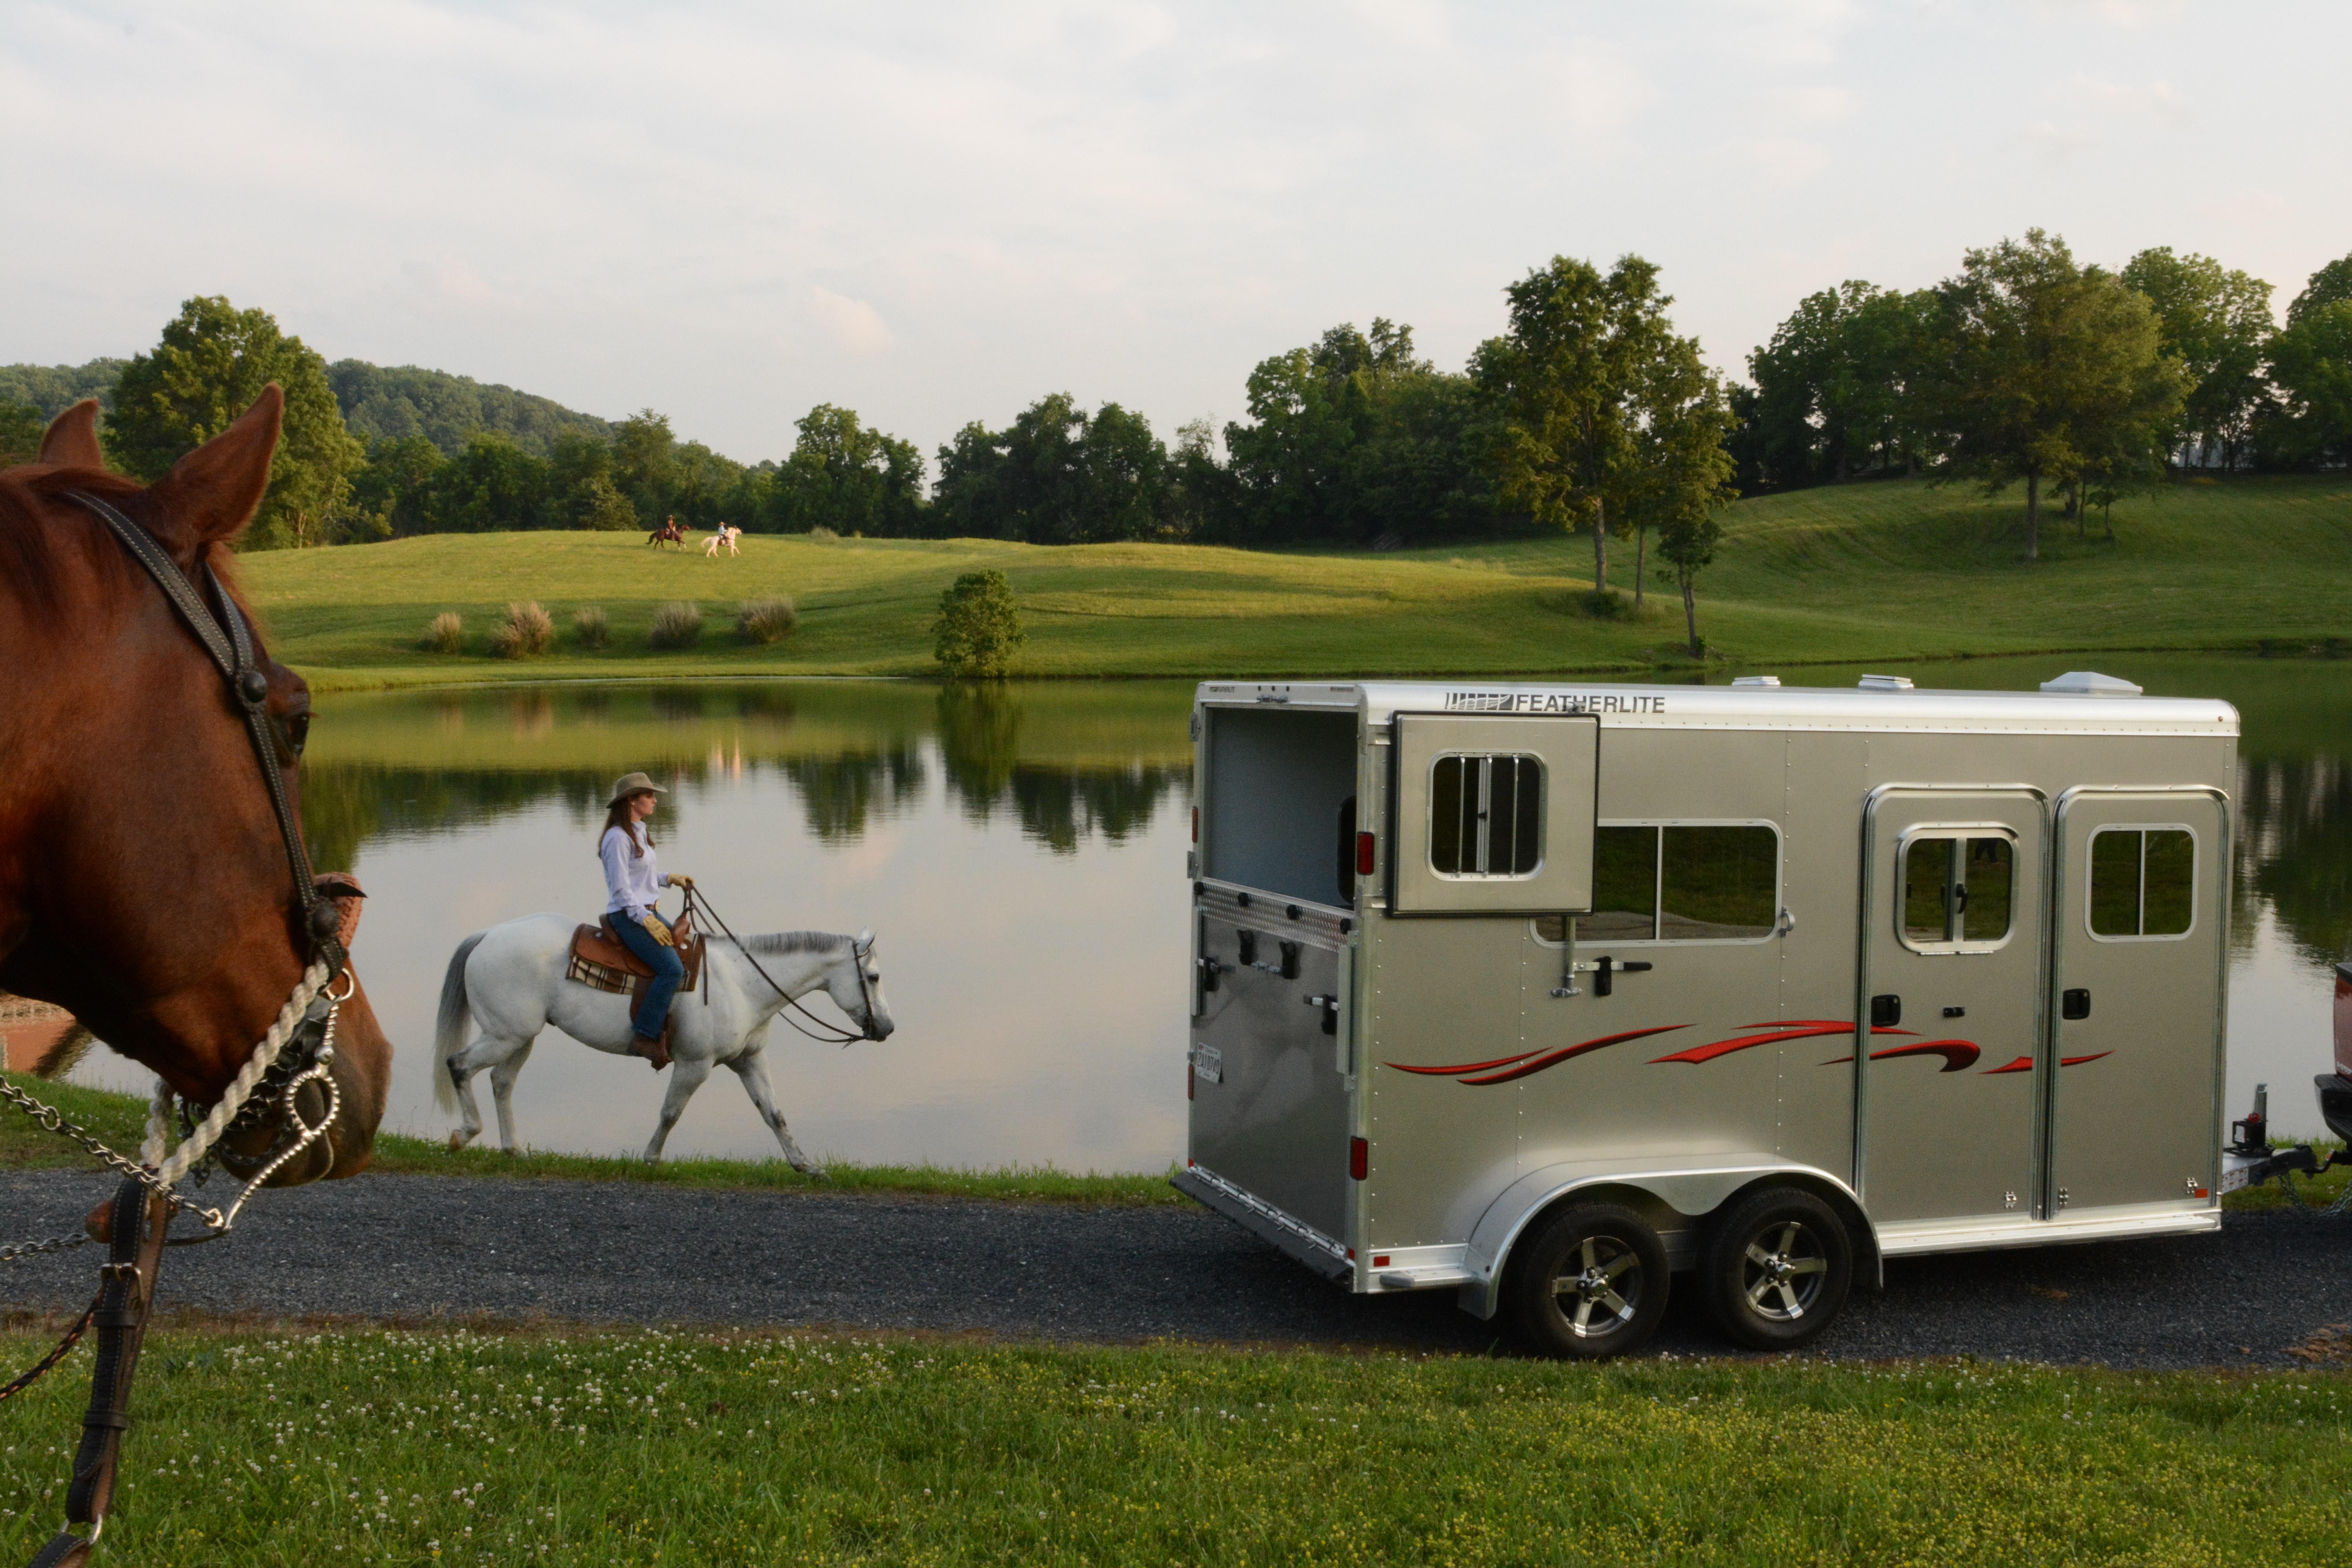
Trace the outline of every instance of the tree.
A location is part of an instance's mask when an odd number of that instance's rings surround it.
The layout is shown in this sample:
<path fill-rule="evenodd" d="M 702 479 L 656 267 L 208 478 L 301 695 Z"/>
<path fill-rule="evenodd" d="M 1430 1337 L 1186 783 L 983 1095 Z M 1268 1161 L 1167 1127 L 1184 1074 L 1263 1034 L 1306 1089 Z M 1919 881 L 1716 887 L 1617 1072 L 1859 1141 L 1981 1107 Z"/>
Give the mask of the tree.
<path fill-rule="evenodd" d="M 285 396 L 284 424 L 262 504 L 240 547 L 251 549 L 327 542 L 340 523 L 363 450 L 346 430 L 320 357 L 296 337 L 284 335 L 270 314 L 258 309 L 239 311 L 224 297 L 199 297 L 186 300 L 152 353 L 133 357 L 121 370 L 109 427 L 110 450 L 132 476 L 152 483 L 163 476 L 179 458 L 220 433 L 274 380 Z"/>
<path fill-rule="evenodd" d="M 2237 468 L 2254 420 L 2270 400 L 2262 368 L 2272 328 L 2271 285 L 2197 253 L 2178 255 L 2166 247 L 2142 250 L 2126 264 L 2119 277 L 2148 299 L 2156 313 L 2160 351 L 2179 361 L 2191 381 L 2174 444 L 2187 444 L 2194 454 L 2216 447 L 2225 468 Z"/>
<path fill-rule="evenodd" d="M 2327 264 L 2309 277 L 2305 289 L 2287 307 L 2287 323 L 2290 328 L 2298 326 L 2312 314 L 2336 303 L 2352 301 L 2352 254 Z"/>
<path fill-rule="evenodd" d="M 1000 679 L 1007 672 L 1013 656 L 1025 642 L 1016 600 L 1003 572 L 992 570 L 961 574 L 941 595 L 939 614 L 934 623 L 935 656 L 943 671 L 952 678 Z"/>
<path fill-rule="evenodd" d="M 1759 470 L 1775 484 L 1843 482 L 1867 455 L 1884 470 L 1910 457 L 1909 395 L 1922 312 L 1922 300 L 1856 279 L 1804 298 L 1767 344 L 1751 353 L 1748 366 L 1757 388 L 1754 416 Z"/>
<path fill-rule="evenodd" d="M 548 503 L 551 493 L 549 462 L 526 452 L 508 437 L 491 431 L 478 431 L 458 453 L 435 472 L 428 508 L 436 531 L 482 532 L 537 529 L 548 525 Z"/>
<path fill-rule="evenodd" d="M 30 404 L 0 399 L 0 469 L 33 461 L 37 456 L 47 420 L 40 410 Z"/>
<path fill-rule="evenodd" d="M 1937 287 L 1936 342 L 1924 365 L 1929 416 L 1948 463 L 1938 479 L 1974 478 L 1991 495 L 2021 479 L 2026 487 L 2026 560 L 2039 559 L 2039 502 L 2043 483 L 2077 483 L 2091 465 L 2138 452 L 2161 455 L 2179 416 L 2189 381 L 2179 363 L 2162 353 L 2155 311 L 2144 295 L 2102 268 L 2078 266 L 2063 240 L 2032 228 L 2024 239 L 1966 253 L 1962 273 Z"/>
<path fill-rule="evenodd" d="M 2284 394 L 2284 406 L 2261 437 L 2268 462 L 2298 465 L 2318 461 L 2352 461 L 2352 297 L 2290 311 L 2290 325 L 2271 341 L 2273 375 Z"/>
<path fill-rule="evenodd" d="M 1560 256 L 1507 289 L 1510 324 L 1507 334 L 1482 344 L 1474 357 L 1472 374 L 1494 408 L 1493 459 L 1500 494 L 1530 513 L 1538 526 L 1570 531 L 1583 524 L 1592 529 L 1595 594 L 1607 592 L 1607 535 L 1625 521 L 1614 513 L 1632 479 L 1643 386 L 1649 367 L 1674 337 L 1664 311 L 1672 300 L 1657 289 L 1657 268 L 1637 257 L 1626 256 L 1605 277 L 1590 264 Z"/>
<path fill-rule="evenodd" d="M 855 411 L 820 403 L 795 424 L 798 436 L 791 458 L 778 468 L 771 487 L 766 514 L 769 524 L 782 531 L 803 532 L 821 525 L 842 534 L 856 533 L 882 537 L 918 537 L 923 532 L 925 468 L 919 449 L 911 443 L 865 426 Z"/>
<path fill-rule="evenodd" d="M 1090 416 L 1068 394 L 1053 394 L 1038 400 L 1000 432 L 973 421 L 939 451 L 940 477 L 930 521 L 939 535 L 1015 539 L 1038 543 L 1068 543 L 1165 536 L 1170 531 L 1168 456 L 1142 416 L 1108 403 Z"/>
<path fill-rule="evenodd" d="M 1696 339 L 1670 338 L 1646 368 L 1638 399 L 1642 413 L 1630 465 L 1623 509 L 1637 531 L 1636 605 L 1641 603 L 1642 547 L 1652 526 L 1659 531 L 1661 552 L 1674 568 L 1683 598 L 1692 654 L 1699 658 L 1704 651 L 1696 629 L 1695 581 L 1697 571 L 1710 562 L 1720 530 L 1714 514 L 1736 497 L 1733 458 L 1726 444 L 1733 422 L 1721 379 L 1702 362 Z"/>
<path fill-rule="evenodd" d="M 1224 509 L 1204 520 L 1209 536 L 1245 542 L 1441 537 L 1493 526 L 1495 498 L 1486 473 L 1486 434 L 1475 389 L 1465 376 L 1443 373 L 1414 353 L 1412 328 L 1376 317 L 1368 335 L 1348 322 L 1327 331 L 1316 343 L 1261 361 L 1247 380 L 1249 423 L 1228 424 L 1224 435 L 1231 463 Z"/>
<path fill-rule="evenodd" d="M 350 533 L 359 539 L 378 539 L 420 533 L 431 529 L 430 503 L 434 479 L 446 462 L 438 447 L 426 436 L 414 435 L 373 443 L 363 464 L 354 476 L 352 500 L 355 521 Z"/>

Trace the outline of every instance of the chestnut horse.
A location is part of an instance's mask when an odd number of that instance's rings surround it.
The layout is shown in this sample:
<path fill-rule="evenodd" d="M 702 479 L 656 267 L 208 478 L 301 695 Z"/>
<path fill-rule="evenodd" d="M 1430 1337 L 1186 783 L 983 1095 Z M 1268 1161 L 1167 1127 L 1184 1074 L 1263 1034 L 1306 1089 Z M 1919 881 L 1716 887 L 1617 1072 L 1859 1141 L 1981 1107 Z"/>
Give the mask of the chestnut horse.
<path fill-rule="evenodd" d="M 218 1101 L 305 973 L 311 945 L 260 761 L 237 702 L 203 647 L 99 516 L 67 492 L 95 495 L 147 531 L 201 592 L 206 566 L 234 596 L 230 545 L 262 500 L 281 426 L 282 395 L 271 384 L 247 413 L 147 489 L 103 470 L 93 401 L 79 403 L 50 423 L 35 463 L 0 471 L 0 665 L 9 695 L 0 705 L 0 989 L 61 1005 L 111 1048 L 152 1069 L 180 1096 L 200 1106 Z M 352 1174 L 367 1165 L 388 1087 L 391 1047 L 361 990 L 341 1005 L 331 1066 L 341 1106 L 327 1135 L 276 1173 L 271 1186 Z M 297 754 L 310 717 L 306 683 L 256 647 L 283 754 L 272 763 L 299 810 Z M 271 1147 L 284 1121 L 279 1114 L 222 1140 L 229 1153 L 253 1160 Z"/>

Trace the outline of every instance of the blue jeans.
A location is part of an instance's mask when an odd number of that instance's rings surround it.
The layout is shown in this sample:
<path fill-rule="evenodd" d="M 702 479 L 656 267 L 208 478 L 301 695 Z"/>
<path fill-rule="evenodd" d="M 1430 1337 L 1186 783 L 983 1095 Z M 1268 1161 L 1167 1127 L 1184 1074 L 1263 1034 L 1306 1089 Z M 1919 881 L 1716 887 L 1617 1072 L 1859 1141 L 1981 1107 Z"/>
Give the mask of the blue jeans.
<path fill-rule="evenodd" d="M 646 1039 L 658 1039 L 674 997 L 684 977 L 684 965 L 674 947 L 657 942 L 649 931 L 623 911 L 613 912 L 612 926 L 631 952 L 653 969 L 653 977 L 647 985 L 643 1005 L 633 1024 L 636 1033 Z"/>

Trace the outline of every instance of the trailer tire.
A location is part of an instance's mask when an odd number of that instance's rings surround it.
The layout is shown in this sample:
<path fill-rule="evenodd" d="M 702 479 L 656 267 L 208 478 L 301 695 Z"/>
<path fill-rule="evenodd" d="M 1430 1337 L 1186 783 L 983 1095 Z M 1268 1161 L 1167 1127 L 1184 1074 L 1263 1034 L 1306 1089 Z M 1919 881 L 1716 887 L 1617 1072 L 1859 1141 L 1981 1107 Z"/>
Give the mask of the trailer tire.
<path fill-rule="evenodd" d="M 1811 1342 L 1829 1328 L 1846 1300 L 1852 1281 L 1853 1248 L 1849 1231 L 1833 1206 L 1813 1193 L 1795 1186 L 1775 1186 L 1754 1192 L 1725 1207 L 1709 1227 L 1699 1266 L 1699 1281 L 1709 1313 L 1727 1336 L 1750 1349 L 1789 1351 Z"/>
<path fill-rule="evenodd" d="M 1545 1221 L 1531 1239 L 1517 1249 L 1506 1287 L 1506 1305 L 1521 1333 L 1539 1352 L 1564 1359 L 1601 1360 L 1634 1352 L 1651 1338 L 1664 1312 L 1670 1276 L 1664 1247 L 1654 1228 L 1633 1209 L 1614 1203 L 1571 1204 Z"/>

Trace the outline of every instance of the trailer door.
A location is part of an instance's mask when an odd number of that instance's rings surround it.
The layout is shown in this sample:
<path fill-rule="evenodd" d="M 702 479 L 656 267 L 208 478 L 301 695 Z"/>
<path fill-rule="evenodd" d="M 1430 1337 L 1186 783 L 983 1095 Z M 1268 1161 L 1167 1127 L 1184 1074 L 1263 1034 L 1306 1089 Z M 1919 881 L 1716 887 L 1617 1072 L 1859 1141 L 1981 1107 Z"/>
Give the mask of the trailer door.
<path fill-rule="evenodd" d="M 2228 921 L 2229 837 L 2226 804 L 2216 791 L 2075 790 L 2062 797 L 2058 816 L 2059 864 L 2053 995 L 2047 1004 L 2057 1046 L 2052 1088 L 2051 1212 L 2136 1204 L 2201 1201 L 2213 1180 L 2220 1133 L 2221 1004 Z"/>
<path fill-rule="evenodd" d="M 2032 1215 L 2043 940 L 2043 802 L 2030 791 L 1891 788 L 1875 794 L 1866 816 L 1862 973 L 1855 1040 L 1858 1187 L 1877 1222 Z"/>

